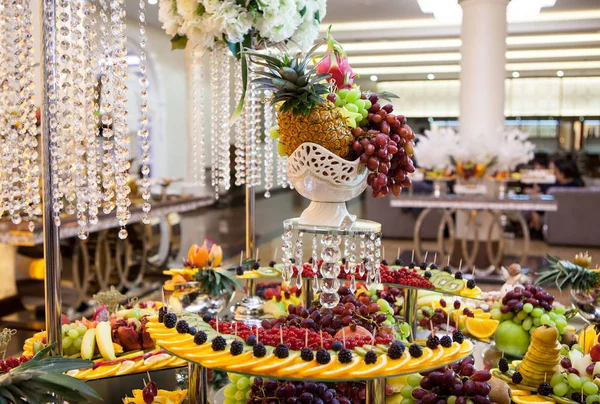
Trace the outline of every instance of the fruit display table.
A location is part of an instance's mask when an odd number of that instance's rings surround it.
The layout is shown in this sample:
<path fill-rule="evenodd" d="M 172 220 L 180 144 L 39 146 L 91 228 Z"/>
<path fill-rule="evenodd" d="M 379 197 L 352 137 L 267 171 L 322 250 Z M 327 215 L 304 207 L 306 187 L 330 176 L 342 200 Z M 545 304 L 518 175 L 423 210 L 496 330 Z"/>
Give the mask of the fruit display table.
<path fill-rule="evenodd" d="M 523 234 L 523 242 L 519 256 L 522 265 L 526 262 L 529 252 L 530 235 L 528 225 L 522 213 L 529 211 L 558 211 L 558 204 L 551 195 L 543 195 L 538 198 L 523 196 L 518 196 L 501 199 L 482 196 L 456 195 L 444 195 L 439 197 L 431 196 L 409 196 L 390 200 L 390 206 L 394 208 L 419 208 L 423 209 L 418 218 L 414 230 L 414 241 L 416 257 L 420 260 L 422 255 L 421 228 L 426 217 L 432 210 L 437 209 L 443 210 L 444 215 L 439 225 L 437 242 L 442 261 L 447 256 L 451 256 L 454 248 L 456 235 L 459 231 L 452 215 L 458 211 L 470 211 L 469 231 L 473 234 L 473 242 L 470 249 L 466 238 L 461 239 L 462 256 L 466 260 L 463 262 L 468 268 L 473 266 L 479 250 L 479 238 L 478 229 L 475 222 L 478 212 L 489 212 L 492 216 L 492 220 L 484 233 L 487 256 L 490 263 L 499 271 L 504 255 L 504 237 L 499 238 L 498 250 L 494 252 L 492 236 L 495 231 L 501 229 L 500 217 L 504 215 L 512 217 L 519 221 Z M 450 248 L 446 248 L 444 233 L 446 227 L 448 228 Z"/>

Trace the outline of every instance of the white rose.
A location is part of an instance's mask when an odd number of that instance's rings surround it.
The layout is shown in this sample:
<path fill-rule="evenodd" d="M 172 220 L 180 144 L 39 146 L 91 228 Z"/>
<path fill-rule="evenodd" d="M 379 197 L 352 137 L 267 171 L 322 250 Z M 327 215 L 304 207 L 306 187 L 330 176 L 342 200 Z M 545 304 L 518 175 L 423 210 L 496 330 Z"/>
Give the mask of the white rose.
<path fill-rule="evenodd" d="M 215 14 L 223 5 L 223 0 L 201 0 L 203 5 L 204 5 L 205 9 L 208 14 Z"/>
<path fill-rule="evenodd" d="M 280 7 L 281 0 L 257 0 L 257 4 L 259 9 L 260 10 L 264 13 L 276 14 L 279 10 L 279 5 Z"/>
<path fill-rule="evenodd" d="M 185 33 L 189 40 L 195 43 L 202 49 L 207 49 L 211 48 L 214 44 L 214 39 L 215 37 L 214 32 L 206 29 L 206 25 L 205 25 L 200 18 L 199 19 L 187 21 L 185 25 L 186 29 Z"/>
<path fill-rule="evenodd" d="M 311 20 L 305 20 L 299 27 L 292 37 L 290 41 L 297 48 L 296 50 L 303 53 L 308 51 L 313 45 L 319 34 L 319 27 L 317 22 L 313 19 Z"/>
<path fill-rule="evenodd" d="M 224 18 L 225 24 L 224 31 L 228 42 L 234 43 L 241 42 L 250 29 L 252 28 L 253 18 L 245 9 L 237 5 L 226 6 L 224 10 Z"/>
<path fill-rule="evenodd" d="M 261 36 L 275 43 L 287 40 L 292 36 L 302 21 L 302 18 L 297 10 L 295 1 L 291 0 L 282 0 L 280 6 L 279 12 L 275 14 L 269 13 L 265 13 L 262 17 L 258 19 L 257 27 Z"/>
<path fill-rule="evenodd" d="M 159 4 L 159 21 L 163 24 L 162 27 L 168 35 L 173 36 L 178 33 L 178 31 L 183 23 L 183 18 L 177 14 L 177 7 L 175 1 L 171 0 L 161 0 Z"/>
<path fill-rule="evenodd" d="M 185 20 L 190 20 L 195 18 L 197 9 L 199 4 L 197 0 L 176 0 L 177 10 L 180 15 L 182 15 Z"/>

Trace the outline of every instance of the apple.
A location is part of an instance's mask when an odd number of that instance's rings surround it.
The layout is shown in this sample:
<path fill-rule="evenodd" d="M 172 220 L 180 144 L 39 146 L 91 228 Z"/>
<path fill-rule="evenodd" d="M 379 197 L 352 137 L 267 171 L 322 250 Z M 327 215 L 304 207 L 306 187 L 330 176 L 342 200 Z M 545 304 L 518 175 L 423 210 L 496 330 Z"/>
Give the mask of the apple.
<path fill-rule="evenodd" d="M 520 325 L 516 324 L 510 320 L 506 320 L 500 324 L 496 330 L 495 337 L 496 346 L 499 350 L 504 352 L 509 355 L 522 357 L 526 353 L 530 343 L 530 336 L 528 332 L 523 329 Z"/>
<path fill-rule="evenodd" d="M 112 335 L 110 322 L 106 321 L 100 321 L 96 326 L 95 331 L 95 335 L 99 351 L 103 358 L 108 360 L 112 360 L 116 359 L 115 350 L 112 341 Z"/>
<path fill-rule="evenodd" d="M 96 344 L 95 329 L 92 328 L 87 330 L 84 334 L 81 345 L 81 351 L 80 351 L 82 359 L 91 360 L 94 355 L 95 348 Z"/>

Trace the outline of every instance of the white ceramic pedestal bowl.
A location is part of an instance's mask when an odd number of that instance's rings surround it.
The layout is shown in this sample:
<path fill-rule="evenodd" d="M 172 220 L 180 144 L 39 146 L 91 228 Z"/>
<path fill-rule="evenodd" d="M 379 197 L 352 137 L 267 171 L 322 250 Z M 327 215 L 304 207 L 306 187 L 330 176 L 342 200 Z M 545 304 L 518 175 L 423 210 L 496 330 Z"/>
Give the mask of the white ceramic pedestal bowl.
<path fill-rule="evenodd" d="M 299 225 L 313 226 L 340 227 L 351 224 L 356 220 L 356 216 L 348 212 L 345 202 L 358 196 L 364 191 L 367 185 L 366 180 L 368 173 L 365 166 L 360 163 L 359 159 L 348 161 L 332 153 L 320 145 L 307 142 L 298 147 L 289 158 L 287 164 L 287 174 L 289 179 L 298 192 L 304 197 L 312 201 L 309 206 L 302 214 L 299 220 Z"/>

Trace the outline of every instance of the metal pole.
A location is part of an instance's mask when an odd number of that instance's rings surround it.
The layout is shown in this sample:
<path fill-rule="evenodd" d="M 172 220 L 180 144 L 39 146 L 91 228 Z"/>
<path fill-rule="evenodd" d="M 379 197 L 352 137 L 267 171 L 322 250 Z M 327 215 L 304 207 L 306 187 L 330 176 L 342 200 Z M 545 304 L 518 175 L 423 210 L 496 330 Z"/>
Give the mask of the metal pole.
<path fill-rule="evenodd" d="M 253 186 L 250 187 L 246 186 L 245 197 L 246 230 L 246 258 L 250 259 L 254 258 L 254 253 L 256 237 L 255 230 L 255 221 L 256 217 L 255 206 L 256 199 L 255 198 L 255 187 Z"/>
<path fill-rule="evenodd" d="M 44 236 L 43 249 L 46 269 L 45 278 L 45 318 L 48 344 L 57 343 L 52 353 L 56 355 L 62 355 L 61 320 L 61 297 L 60 293 L 61 271 L 59 236 L 59 229 L 54 221 L 52 205 L 52 161 L 50 147 L 50 113 L 49 108 L 50 94 L 55 92 L 56 83 L 52 78 L 56 77 L 54 69 L 56 65 L 56 0 L 40 0 L 41 19 L 40 24 L 42 33 L 41 44 L 41 74 L 42 90 L 41 105 L 42 179 L 43 232 Z"/>
<path fill-rule="evenodd" d="M 366 391 L 365 404 L 382 404 L 386 402 L 386 378 L 379 378 L 379 379 L 366 380 Z"/>
<path fill-rule="evenodd" d="M 188 402 L 191 404 L 208 404 L 207 394 L 208 386 L 207 369 L 195 363 L 190 362 L 188 365 Z"/>

